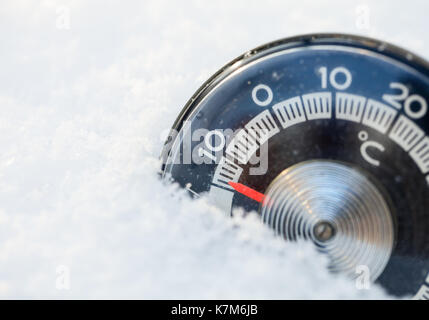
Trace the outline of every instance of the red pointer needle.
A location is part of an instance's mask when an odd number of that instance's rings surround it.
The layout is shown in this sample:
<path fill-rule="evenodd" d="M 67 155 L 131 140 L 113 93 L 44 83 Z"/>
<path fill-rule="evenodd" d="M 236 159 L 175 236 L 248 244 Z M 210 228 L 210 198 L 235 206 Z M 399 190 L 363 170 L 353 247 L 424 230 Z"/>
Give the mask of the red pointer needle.
<path fill-rule="evenodd" d="M 263 194 L 255 190 L 240 183 L 237 183 L 230 181 L 227 183 L 236 191 L 258 202 L 262 203 L 264 200 L 266 196 Z"/>

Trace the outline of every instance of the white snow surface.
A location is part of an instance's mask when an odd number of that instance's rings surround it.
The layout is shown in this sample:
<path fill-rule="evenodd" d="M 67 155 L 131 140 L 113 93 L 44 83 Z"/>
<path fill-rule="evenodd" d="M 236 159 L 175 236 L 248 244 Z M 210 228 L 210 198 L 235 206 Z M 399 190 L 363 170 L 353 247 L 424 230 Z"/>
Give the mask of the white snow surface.
<path fill-rule="evenodd" d="M 404 47 L 424 57 L 429 58 L 429 43 L 427 39 L 429 3 L 424 1 L 251 1 L 53 1 L 1 1 L 0 10 L 0 298 L 76 298 L 259 299 L 379 299 L 390 298 L 376 285 L 370 290 L 357 290 L 353 282 L 330 274 L 324 268 L 326 261 L 309 246 L 288 244 L 277 238 L 254 217 L 228 219 L 204 200 L 192 201 L 174 186 L 163 186 L 157 175 L 163 137 L 188 99 L 207 78 L 226 63 L 247 50 L 279 38 L 314 32 L 343 32 L 376 37 Z M 363 26 L 359 21 L 360 14 L 368 8 L 369 20 Z M 65 277 L 70 280 L 68 289 L 57 285 Z M 68 12 L 70 25 L 61 24 Z"/>

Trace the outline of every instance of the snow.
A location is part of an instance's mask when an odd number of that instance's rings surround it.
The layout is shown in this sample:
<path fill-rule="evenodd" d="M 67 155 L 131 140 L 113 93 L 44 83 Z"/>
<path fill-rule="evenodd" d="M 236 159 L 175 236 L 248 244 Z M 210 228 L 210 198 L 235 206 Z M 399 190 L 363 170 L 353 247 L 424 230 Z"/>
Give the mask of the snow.
<path fill-rule="evenodd" d="M 429 43 L 424 41 L 429 25 L 426 15 L 429 4 L 423 1 L 271 1 L 82 1 L 46 1 L 8 1 L 0 6 L 0 194 L 0 297 L 5 298 L 271 298 L 378 299 L 387 297 L 381 289 L 357 290 L 353 283 L 324 271 L 325 260 L 309 246 L 288 244 L 276 238 L 255 217 L 228 219 L 204 200 L 191 201 L 173 186 L 163 186 L 157 175 L 162 138 L 187 100 L 206 79 L 224 64 L 247 50 L 275 39 L 312 32 L 342 32 L 373 36 L 400 45 L 428 59 Z"/>

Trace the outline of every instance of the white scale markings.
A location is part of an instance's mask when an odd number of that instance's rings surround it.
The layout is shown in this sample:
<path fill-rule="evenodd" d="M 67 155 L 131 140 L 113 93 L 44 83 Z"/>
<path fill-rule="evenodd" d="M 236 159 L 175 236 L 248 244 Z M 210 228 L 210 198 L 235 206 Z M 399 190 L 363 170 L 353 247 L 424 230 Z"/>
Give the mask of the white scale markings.
<path fill-rule="evenodd" d="M 245 126 L 249 133 L 253 135 L 258 143 L 258 144 L 262 144 L 269 140 L 269 139 L 280 131 L 268 109 L 258 115 Z"/>
<path fill-rule="evenodd" d="M 361 122 L 365 107 L 366 99 L 365 97 L 357 95 L 345 93 L 336 93 L 336 118 L 339 119 L 351 121 L 359 123 Z"/>
<path fill-rule="evenodd" d="M 323 119 L 330 119 L 332 114 L 332 103 L 331 92 L 315 92 L 317 93 L 306 94 L 302 96 L 303 101 L 305 110 L 308 120 Z"/>
<path fill-rule="evenodd" d="M 416 300 L 429 300 L 429 287 L 426 285 L 422 285 L 422 286 L 413 299 Z"/>
<path fill-rule="evenodd" d="M 425 137 L 424 139 L 411 150 L 410 155 L 416 163 L 420 169 L 423 174 L 425 174 L 429 172 L 429 137 Z"/>
<path fill-rule="evenodd" d="M 429 172 L 429 137 L 424 138 L 424 131 L 418 127 L 415 123 L 401 114 L 397 121 L 393 123 L 399 111 L 383 103 L 358 95 L 341 92 L 337 92 L 335 101 L 336 105 L 335 112 L 335 118 L 363 124 L 385 134 L 393 127 L 388 136 L 410 155 L 424 175 Z M 228 185 L 228 181 L 238 182 L 243 169 L 234 163 L 234 159 L 241 164 L 247 164 L 251 157 L 257 150 L 260 144 L 264 143 L 280 131 L 268 109 L 259 114 L 246 125 L 244 129 L 240 130 L 226 150 L 226 154 L 230 160 L 223 157 L 215 172 L 213 183 L 228 189 L 234 190 Z M 294 125 L 316 119 L 330 119 L 332 115 L 332 92 L 317 92 L 289 98 L 272 106 L 273 112 L 284 130 Z M 429 185 L 429 175 L 426 179 Z"/>
<path fill-rule="evenodd" d="M 285 129 L 299 123 L 305 122 L 306 118 L 303 106 L 301 100 L 300 95 L 283 101 L 273 106 L 274 113 L 284 129 Z"/>
<path fill-rule="evenodd" d="M 235 159 L 242 164 L 246 164 L 252 156 L 258 149 L 260 145 L 264 143 L 280 131 L 273 118 L 269 110 L 265 110 L 254 118 L 246 125 L 244 129 L 240 130 L 228 146 L 226 150 L 226 154 L 233 159 Z"/>
<path fill-rule="evenodd" d="M 230 181 L 238 182 L 239 177 L 240 177 L 243 170 L 242 168 L 230 160 L 225 157 L 222 157 L 220 162 L 216 169 L 215 174 L 213 179 L 213 183 L 226 188 L 233 190 L 233 188 L 227 183 Z"/>
<path fill-rule="evenodd" d="M 245 129 L 241 129 L 236 135 L 232 141 L 231 141 L 226 150 L 226 154 L 231 158 L 238 160 L 238 162 L 243 164 L 247 163 L 249 159 L 248 155 L 252 152 L 257 150 L 258 146 L 253 136 L 248 134 L 248 133 Z"/>
<path fill-rule="evenodd" d="M 405 150 L 407 152 L 415 146 L 424 136 L 424 131 L 419 128 L 414 122 L 410 120 L 405 116 L 401 115 L 398 120 L 393 127 L 389 137 Z"/>
<path fill-rule="evenodd" d="M 429 173 L 429 137 L 427 136 L 422 140 L 425 134 L 415 123 L 403 115 L 399 116 L 397 121 L 393 124 L 398 112 L 390 106 L 362 96 L 347 93 L 340 92 L 336 94 L 336 119 L 346 120 L 366 125 L 384 134 L 394 125 L 388 137 L 395 142 L 411 156 L 423 174 Z M 222 158 L 220 163 L 217 167 L 209 194 L 218 207 L 229 213 L 231 208 L 234 194 L 233 189 L 227 182 L 231 181 L 238 182 L 243 169 L 230 160 L 235 159 L 245 165 L 260 146 L 280 131 L 275 122 L 270 112 L 267 110 L 262 112 L 248 123 L 236 136 L 227 148 L 226 154 L 233 159 Z M 300 95 L 275 104 L 272 109 L 281 126 L 285 129 L 308 120 L 323 119 L 330 119 L 332 115 L 332 100 L 330 92 L 319 92 L 302 95 L 302 104 Z M 418 300 L 429 300 L 429 274 L 425 282 L 413 299 Z M 426 179 L 429 185 L 429 174 Z"/>
<path fill-rule="evenodd" d="M 384 104 L 371 99 L 368 99 L 364 116 L 362 122 L 363 124 L 379 131 L 384 134 L 388 131 L 397 114 L 397 111 L 387 105 Z"/>

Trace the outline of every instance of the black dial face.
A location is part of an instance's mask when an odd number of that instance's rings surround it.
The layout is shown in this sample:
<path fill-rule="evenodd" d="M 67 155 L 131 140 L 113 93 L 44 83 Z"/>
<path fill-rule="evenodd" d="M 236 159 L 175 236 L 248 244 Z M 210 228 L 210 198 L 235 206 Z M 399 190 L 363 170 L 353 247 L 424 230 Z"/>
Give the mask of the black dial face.
<path fill-rule="evenodd" d="M 392 294 L 429 298 L 429 121 L 427 102 L 429 98 L 429 66 L 420 59 L 400 49 L 371 40 L 347 36 L 321 35 L 301 37 L 282 41 L 252 51 L 229 64 L 203 86 L 183 110 L 165 147 L 163 173 L 189 190 L 195 196 L 205 193 L 228 215 L 236 207 L 258 212 L 263 220 L 288 241 L 304 238 L 312 241 L 332 259 L 332 271 L 344 271 L 352 276 L 362 266 L 367 267 L 371 280 L 380 284 Z"/>

